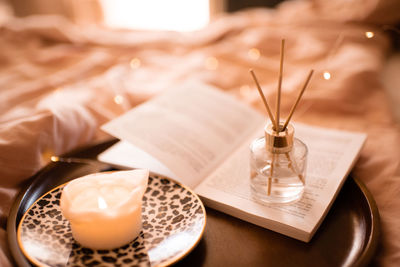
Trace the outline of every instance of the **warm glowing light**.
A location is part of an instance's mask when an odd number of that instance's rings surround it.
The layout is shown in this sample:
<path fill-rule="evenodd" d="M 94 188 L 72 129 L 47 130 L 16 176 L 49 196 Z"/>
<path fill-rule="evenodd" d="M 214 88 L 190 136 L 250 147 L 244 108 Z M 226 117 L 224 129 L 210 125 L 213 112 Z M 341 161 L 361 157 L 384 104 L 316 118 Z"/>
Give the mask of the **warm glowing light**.
<path fill-rule="evenodd" d="M 243 95 L 247 95 L 251 90 L 249 85 L 242 85 L 239 90 L 241 91 L 239 92 Z"/>
<path fill-rule="evenodd" d="M 217 59 L 214 57 L 208 57 L 205 62 L 205 65 L 206 69 L 210 70 L 214 70 L 218 68 L 219 63 Z"/>
<path fill-rule="evenodd" d="M 105 200 L 100 196 L 98 196 L 98 205 L 99 209 L 106 209 L 108 206 Z"/>
<path fill-rule="evenodd" d="M 59 157 L 55 156 L 51 156 L 51 158 L 50 158 L 52 162 L 56 162 L 59 161 Z"/>
<path fill-rule="evenodd" d="M 55 162 L 54 158 L 58 160 L 58 157 L 52 156 L 54 155 L 54 151 L 52 149 L 48 148 L 47 148 L 41 152 L 41 157 L 40 159 L 42 164 L 44 165 L 51 161 Z"/>
<path fill-rule="evenodd" d="M 123 103 L 124 99 L 123 96 L 119 95 L 116 95 L 114 98 L 114 102 L 119 105 Z"/>
<path fill-rule="evenodd" d="M 366 31 L 368 32 L 365 32 L 365 36 L 370 39 L 371 38 L 375 37 L 374 36 L 374 32 L 370 31 Z"/>
<path fill-rule="evenodd" d="M 256 48 L 252 48 L 248 51 L 248 55 L 250 59 L 254 60 L 258 60 L 260 57 L 260 51 Z"/>
<path fill-rule="evenodd" d="M 186 248 L 191 246 L 191 241 L 192 243 L 193 238 L 189 232 L 182 232 L 178 235 L 171 235 L 166 237 L 163 241 L 153 248 L 147 252 L 150 259 L 151 259 L 158 262 L 163 261 L 161 260 L 165 258 L 165 255 L 175 255 Z M 198 227 L 197 225 L 193 227 Z"/>
<path fill-rule="evenodd" d="M 145 0 L 101 0 L 104 16 L 104 24 L 111 27 L 136 29 L 159 30 L 188 31 L 198 30 L 208 24 L 210 15 L 209 0 L 198 0 L 194 1 L 180 0 Z"/>
<path fill-rule="evenodd" d="M 325 71 L 324 73 L 323 71 L 323 76 L 325 80 L 329 80 L 331 78 L 331 74 L 327 71 Z"/>
<path fill-rule="evenodd" d="M 141 61 L 137 58 L 133 58 L 130 62 L 130 67 L 133 69 L 138 69 L 141 65 Z"/>

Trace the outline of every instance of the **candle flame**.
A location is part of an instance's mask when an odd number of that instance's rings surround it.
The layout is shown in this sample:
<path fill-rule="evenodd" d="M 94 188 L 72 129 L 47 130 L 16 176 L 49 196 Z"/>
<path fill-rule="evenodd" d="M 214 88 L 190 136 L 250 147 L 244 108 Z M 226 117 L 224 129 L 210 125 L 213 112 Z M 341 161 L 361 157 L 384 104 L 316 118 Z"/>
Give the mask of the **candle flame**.
<path fill-rule="evenodd" d="M 98 205 L 99 209 L 106 209 L 108 207 L 106 201 L 100 196 L 98 196 Z"/>

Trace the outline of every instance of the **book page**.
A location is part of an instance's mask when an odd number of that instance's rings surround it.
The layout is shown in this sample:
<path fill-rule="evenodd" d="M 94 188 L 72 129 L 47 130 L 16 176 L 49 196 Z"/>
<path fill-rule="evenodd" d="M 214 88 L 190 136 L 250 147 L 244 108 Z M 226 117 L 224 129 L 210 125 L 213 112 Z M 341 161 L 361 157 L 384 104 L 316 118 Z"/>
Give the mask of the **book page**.
<path fill-rule="evenodd" d="M 180 87 L 169 90 L 163 94 L 134 108 L 130 111 L 102 126 L 103 130 L 116 137 L 135 145 L 161 162 L 177 177 L 179 181 L 193 188 L 253 133 L 258 126 L 263 124 L 264 118 L 254 110 L 230 96 L 210 86 L 202 84 L 189 83 Z"/>
<path fill-rule="evenodd" d="M 308 158 L 308 164 L 306 172 L 306 184 L 305 191 L 301 200 L 294 204 L 278 205 L 261 204 L 253 199 L 250 189 L 249 144 L 256 136 L 246 142 L 225 162 L 203 182 L 194 191 L 202 196 L 205 204 L 250 222 L 290 236 L 308 242 L 323 219 L 329 209 L 354 163 L 366 138 L 365 134 L 352 133 L 295 124 L 295 136 L 304 142 L 307 146 L 309 151 Z M 261 127 L 258 132 L 258 136 L 262 136 L 263 132 Z"/>
<path fill-rule="evenodd" d="M 126 141 L 120 141 L 115 144 L 103 152 L 98 155 L 98 160 L 104 162 L 113 166 L 119 169 L 123 169 L 142 168 L 150 170 L 153 174 L 159 174 L 171 178 L 175 180 L 180 180 L 178 176 L 175 174 L 166 166 L 163 163 L 156 159 L 151 155 L 130 143 Z"/>

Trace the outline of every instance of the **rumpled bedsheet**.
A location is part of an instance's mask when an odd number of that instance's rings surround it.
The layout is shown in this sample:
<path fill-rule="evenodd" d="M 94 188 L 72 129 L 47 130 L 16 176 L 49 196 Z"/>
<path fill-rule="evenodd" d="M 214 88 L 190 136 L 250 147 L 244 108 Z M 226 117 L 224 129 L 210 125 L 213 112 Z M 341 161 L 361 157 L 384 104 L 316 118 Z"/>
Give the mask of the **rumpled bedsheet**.
<path fill-rule="evenodd" d="M 100 125 L 167 89 L 189 80 L 213 85 L 266 113 L 248 70 L 254 69 L 270 103 L 275 102 L 279 65 L 280 41 L 284 38 L 286 42 L 282 95 L 282 115 L 288 113 L 309 70 L 315 69 L 314 76 L 292 120 L 320 126 L 368 133 L 368 140 L 352 173 L 365 183 L 375 198 L 381 216 L 382 236 L 378 252 L 373 261 L 380 266 L 400 266 L 400 140 L 399 127 L 394 120 L 379 76 L 391 47 L 385 26 L 399 22 L 400 10 L 398 2 L 373 0 L 363 1 L 314 1 L 287 1 L 275 9 L 253 9 L 219 17 L 203 30 L 192 33 L 128 31 L 76 26 L 58 17 L 30 17 L 23 19 L 13 19 L 0 27 L 0 126 L 0 266 L 13 266 L 6 239 L 6 220 L 14 198 L 26 180 L 48 162 L 51 155 L 59 155 L 74 148 L 110 137 L 98 130 Z"/>

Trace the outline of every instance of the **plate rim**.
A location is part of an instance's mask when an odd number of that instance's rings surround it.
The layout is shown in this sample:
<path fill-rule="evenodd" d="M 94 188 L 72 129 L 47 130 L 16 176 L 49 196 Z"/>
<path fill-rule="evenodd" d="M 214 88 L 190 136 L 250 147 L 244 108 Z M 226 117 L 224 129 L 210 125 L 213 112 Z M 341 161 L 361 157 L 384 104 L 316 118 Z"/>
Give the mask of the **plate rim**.
<path fill-rule="evenodd" d="M 202 210 L 203 214 L 203 222 L 201 231 L 196 240 L 193 244 L 182 253 L 179 253 L 171 258 L 165 261 L 161 262 L 153 266 L 168 266 L 175 263 L 184 258 L 198 245 L 202 238 L 204 234 L 207 222 L 207 217 L 205 207 L 199 196 L 190 188 L 182 183 L 175 180 L 175 179 L 150 171 L 148 176 L 154 178 L 152 177 L 156 176 L 160 179 L 166 179 L 180 186 L 191 193 L 198 201 Z M 50 266 L 38 261 L 26 252 L 21 242 L 20 229 L 22 223 L 27 214 L 37 202 L 41 200 L 44 196 L 53 191 L 68 184 L 71 181 L 81 177 L 76 177 L 64 183 L 60 184 L 44 193 L 37 198 L 27 209 L 22 216 L 20 220 L 16 226 L 16 237 L 18 249 L 20 250 L 22 256 L 24 256 L 28 263 L 33 264 L 39 266 Z M 102 173 L 121 171 L 119 170 L 112 170 L 108 171 L 103 171 Z M 28 185 L 27 191 L 30 187 Z"/>

